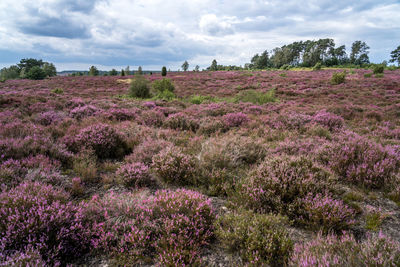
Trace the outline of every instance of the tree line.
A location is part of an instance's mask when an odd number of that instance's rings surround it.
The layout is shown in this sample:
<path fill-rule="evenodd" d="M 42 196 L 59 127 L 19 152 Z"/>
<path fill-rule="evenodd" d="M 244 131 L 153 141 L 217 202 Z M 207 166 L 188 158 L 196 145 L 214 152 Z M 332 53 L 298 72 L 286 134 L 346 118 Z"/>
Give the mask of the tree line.
<path fill-rule="evenodd" d="M 50 77 L 58 75 L 57 74 L 56 68 L 53 63 L 46 62 L 41 59 L 39 60 L 31 58 L 27 58 L 25 59 L 21 59 L 19 63 L 15 65 L 12 65 L 9 67 L 2 68 L 0 71 L 0 79 L 3 80 L 11 79 L 24 78 L 36 80 L 45 79 L 43 78 Z"/>

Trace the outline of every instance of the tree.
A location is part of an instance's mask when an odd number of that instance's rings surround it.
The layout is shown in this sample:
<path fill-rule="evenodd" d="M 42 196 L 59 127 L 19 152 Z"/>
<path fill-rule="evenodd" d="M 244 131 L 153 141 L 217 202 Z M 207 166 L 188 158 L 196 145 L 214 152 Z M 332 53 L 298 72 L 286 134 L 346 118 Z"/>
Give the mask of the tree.
<path fill-rule="evenodd" d="M 31 68 L 30 69 L 26 75 L 27 78 L 33 80 L 41 80 L 45 78 L 46 78 L 46 74 L 44 70 L 40 67 L 39 66 L 35 66 Z"/>
<path fill-rule="evenodd" d="M 367 64 L 369 63 L 369 59 L 368 55 L 370 47 L 364 42 L 360 41 L 355 41 L 352 45 L 350 57 L 350 63 L 358 65 Z"/>
<path fill-rule="evenodd" d="M 123 68 L 121 71 L 121 76 L 125 76 L 125 72 Z"/>
<path fill-rule="evenodd" d="M 165 66 L 163 66 L 162 69 L 161 74 L 162 76 L 166 76 L 167 74 L 167 70 Z"/>
<path fill-rule="evenodd" d="M 36 66 L 38 67 L 42 67 L 44 63 L 41 59 L 39 60 L 32 58 L 28 58 L 24 59 L 21 59 L 19 64 L 17 64 L 21 71 L 23 68 L 25 71 L 25 73 L 28 73 L 31 68 Z"/>
<path fill-rule="evenodd" d="M 186 60 L 182 65 L 183 66 L 181 66 L 184 71 L 187 71 L 189 68 L 189 64 Z"/>
<path fill-rule="evenodd" d="M 217 63 L 216 59 L 215 58 L 212 62 L 211 66 L 208 68 L 212 71 L 217 71 L 218 66 Z"/>
<path fill-rule="evenodd" d="M 251 60 L 252 68 L 257 69 L 264 69 L 268 67 L 269 65 L 269 55 L 267 50 L 266 50 L 260 55 L 256 54 Z"/>
<path fill-rule="evenodd" d="M 114 76 L 118 75 L 118 72 L 114 69 L 112 69 L 109 73 L 110 76 Z"/>
<path fill-rule="evenodd" d="M 199 65 L 196 65 L 195 67 L 195 71 L 198 72 L 199 72 L 199 67 L 200 69 Z"/>
<path fill-rule="evenodd" d="M 99 71 L 98 70 L 95 66 L 91 66 L 89 70 L 89 76 L 97 76 L 99 75 Z"/>
<path fill-rule="evenodd" d="M 130 68 L 128 65 L 125 69 L 125 75 L 130 75 Z"/>
<path fill-rule="evenodd" d="M 137 73 L 138 75 L 142 75 L 143 73 L 141 65 L 140 67 L 139 65 Z"/>
<path fill-rule="evenodd" d="M 53 63 L 44 62 L 43 65 L 43 69 L 46 74 L 46 76 L 51 77 L 56 76 L 57 74 L 56 68 Z"/>
<path fill-rule="evenodd" d="M 0 78 L 5 80 L 10 79 L 16 79 L 18 78 L 20 74 L 20 70 L 18 66 L 17 65 L 13 65 L 7 68 L 4 68 L 0 70 Z"/>
<path fill-rule="evenodd" d="M 400 47 L 399 45 L 396 49 L 391 52 L 391 58 L 389 62 L 393 62 L 391 63 L 397 62 L 398 66 L 400 66 Z"/>

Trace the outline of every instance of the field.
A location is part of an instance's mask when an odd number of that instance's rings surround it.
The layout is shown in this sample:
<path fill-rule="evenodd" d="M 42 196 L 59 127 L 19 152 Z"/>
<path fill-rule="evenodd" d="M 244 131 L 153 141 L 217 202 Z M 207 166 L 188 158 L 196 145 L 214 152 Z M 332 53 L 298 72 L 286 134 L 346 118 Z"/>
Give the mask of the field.
<path fill-rule="evenodd" d="M 0 266 L 29 264 L 33 266 L 75 265 L 146 266 L 400 266 L 400 71 L 385 71 L 383 75 L 368 75 L 373 71 L 361 69 L 347 70 L 345 83 L 331 84 L 332 74 L 343 70 L 324 69 L 319 71 L 256 71 L 174 72 L 167 75 L 175 86 L 175 99 L 169 100 L 132 98 L 128 96 L 130 76 L 88 77 L 55 77 L 39 81 L 25 80 L 8 80 L 0 83 Z M 150 82 L 164 78 L 158 75 L 145 75 Z"/>

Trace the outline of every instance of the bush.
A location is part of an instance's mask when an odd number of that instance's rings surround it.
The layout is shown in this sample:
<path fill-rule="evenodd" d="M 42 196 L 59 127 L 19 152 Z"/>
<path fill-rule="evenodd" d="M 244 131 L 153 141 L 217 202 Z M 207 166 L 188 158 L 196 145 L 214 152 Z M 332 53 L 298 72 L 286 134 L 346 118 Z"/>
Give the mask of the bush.
<path fill-rule="evenodd" d="M 333 235 L 323 236 L 319 234 L 315 239 L 304 243 L 299 243 L 295 245 L 293 255 L 288 266 L 302 266 L 306 267 L 317 266 L 367 266 L 371 267 L 376 266 L 397 266 L 400 261 L 400 244 L 392 239 L 381 234 L 369 236 L 364 242 L 358 243 L 353 236 L 346 233 L 343 236 L 337 237 Z"/>
<path fill-rule="evenodd" d="M 163 77 L 167 75 L 167 70 L 165 66 L 163 66 L 162 69 L 161 74 Z"/>
<path fill-rule="evenodd" d="M 368 78 L 372 77 L 372 73 L 368 73 L 364 74 L 365 79 L 366 78 Z"/>
<path fill-rule="evenodd" d="M 162 150 L 167 147 L 172 146 L 172 143 L 169 142 L 161 139 L 149 139 L 151 138 L 147 139 L 136 147 L 134 149 L 132 153 L 125 158 L 126 161 L 131 163 L 134 162 L 141 162 L 148 166 L 150 166 L 151 165 L 153 156 L 157 154 Z"/>
<path fill-rule="evenodd" d="M 189 185 L 194 184 L 194 177 L 196 170 L 196 162 L 194 157 L 187 155 L 183 154 L 180 148 L 173 146 L 169 146 L 153 157 L 153 161 L 152 166 L 155 172 L 162 181 L 168 184 L 183 185 Z"/>
<path fill-rule="evenodd" d="M 385 69 L 384 65 L 378 64 L 376 65 L 374 65 L 373 68 L 373 73 L 376 74 L 383 74 L 384 72 L 384 67 Z"/>
<path fill-rule="evenodd" d="M 202 119 L 199 126 L 199 133 L 201 134 L 208 135 L 208 136 L 213 134 L 214 133 L 223 132 L 226 128 L 225 124 L 222 121 L 215 118 L 206 117 Z"/>
<path fill-rule="evenodd" d="M 150 96 L 150 92 L 149 83 L 146 79 L 146 78 L 141 75 L 137 75 L 134 79 L 132 79 L 130 84 L 129 93 L 131 97 L 142 98 L 149 98 Z"/>
<path fill-rule="evenodd" d="M 351 133 L 347 133 L 333 144 L 328 145 L 319 152 L 319 159 L 340 176 L 344 181 L 369 188 L 379 189 L 387 185 L 391 185 L 395 180 L 395 175 L 400 167 L 400 156 L 392 148 L 383 146 L 356 134 Z"/>
<path fill-rule="evenodd" d="M 65 142 L 69 149 L 73 152 L 78 152 L 83 149 L 88 149 L 93 150 L 98 157 L 102 159 L 109 158 L 118 158 L 124 155 L 127 146 L 122 137 L 119 133 L 114 130 L 111 126 L 104 124 L 96 124 L 83 129 L 79 133 L 79 134 L 73 137 L 69 136 L 65 137 Z"/>
<path fill-rule="evenodd" d="M 95 156 L 93 151 L 83 151 L 75 157 L 73 161 L 73 169 L 76 174 L 81 178 L 84 183 L 92 183 L 96 181 L 98 176 L 97 175 L 97 167 L 96 156 Z"/>
<path fill-rule="evenodd" d="M 344 72 L 337 72 L 333 73 L 331 80 L 331 83 L 334 85 L 336 85 L 344 83 L 346 78 L 346 73 Z"/>
<path fill-rule="evenodd" d="M 304 208 L 305 216 L 299 220 L 303 221 L 305 226 L 312 229 L 321 229 L 324 233 L 328 233 L 332 231 L 340 232 L 347 229 L 355 223 L 354 216 L 355 218 L 355 211 L 345 205 L 343 201 L 335 199 L 329 195 L 324 194 L 318 194 L 314 195 L 310 194 L 303 199 Z"/>
<path fill-rule="evenodd" d="M 318 111 L 313 117 L 312 120 L 317 123 L 326 127 L 331 131 L 339 129 L 343 127 L 344 122 L 343 118 L 339 116 L 325 111 L 326 110 L 320 110 L 322 111 Z"/>
<path fill-rule="evenodd" d="M 123 165 L 117 170 L 116 174 L 122 183 L 123 184 L 127 187 L 131 187 L 138 188 L 152 185 L 154 183 L 153 182 L 149 173 L 149 168 L 145 164 L 138 162 L 134 162 L 136 163 L 130 163 Z"/>
<path fill-rule="evenodd" d="M 229 113 L 223 116 L 223 120 L 227 128 L 228 127 L 238 127 L 242 125 L 247 123 L 250 120 L 247 115 L 241 112 L 237 113 Z"/>
<path fill-rule="evenodd" d="M 318 62 L 314 65 L 313 70 L 316 71 L 323 69 L 322 68 L 322 64 L 319 62 Z"/>
<path fill-rule="evenodd" d="M 260 105 L 267 103 L 274 102 L 278 101 L 275 95 L 275 89 L 272 89 L 267 92 L 261 92 L 254 90 L 248 90 L 241 92 L 235 96 L 235 102 L 247 102 Z"/>
<path fill-rule="evenodd" d="M 46 78 L 46 73 L 43 69 L 38 66 L 34 66 L 27 72 L 26 77 L 27 78 L 33 80 L 41 80 L 45 78 Z"/>
<path fill-rule="evenodd" d="M 249 174 L 238 186 L 238 191 L 239 201 L 246 206 L 260 212 L 279 212 L 287 215 L 292 218 L 296 218 L 301 215 L 302 207 L 301 201 L 310 193 L 313 194 L 324 192 L 329 189 L 330 173 L 323 169 L 317 166 L 311 161 L 304 157 L 278 157 L 269 159 L 260 164 L 258 168 Z"/>
<path fill-rule="evenodd" d="M 0 194 L 0 215 L 2 219 L 0 222 L 0 254 L 5 255 L 13 253 L 15 251 L 24 251 L 28 248 L 32 248 L 38 251 L 44 260 L 50 265 L 65 264 L 88 252 L 91 247 L 92 235 L 89 227 L 85 223 L 80 209 L 68 201 L 68 196 L 65 192 L 54 189 L 52 186 L 46 186 L 39 183 L 24 183 L 9 191 Z"/>
<path fill-rule="evenodd" d="M 73 118 L 77 118 L 75 119 L 80 120 L 86 117 L 95 116 L 99 111 L 100 110 L 96 107 L 92 105 L 84 105 L 82 106 L 78 106 L 72 109 L 69 113 L 69 115 Z"/>
<path fill-rule="evenodd" d="M 175 88 L 171 80 L 171 79 L 164 78 L 161 80 L 155 80 L 152 85 L 153 88 L 156 92 L 161 93 L 165 91 L 173 92 L 175 89 Z"/>
<path fill-rule="evenodd" d="M 162 91 L 158 93 L 157 94 L 154 98 L 159 100 L 163 100 L 170 101 L 176 98 L 175 94 L 171 91 L 167 90 L 163 90 L 165 91 Z"/>
<path fill-rule="evenodd" d="M 176 113 L 171 115 L 165 120 L 164 125 L 166 127 L 177 130 L 189 130 L 195 132 L 199 127 L 199 126 L 198 122 L 185 114 L 181 113 Z"/>
<path fill-rule="evenodd" d="M 238 252 L 242 259 L 253 266 L 287 266 L 288 260 L 293 248 L 293 243 L 290 239 L 288 233 L 283 226 L 285 222 L 283 218 L 278 216 L 256 214 L 250 211 L 242 211 L 236 212 L 228 213 L 218 218 L 216 222 L 216 236 L 221 241 L 222 245 L 232 252 Z"/>

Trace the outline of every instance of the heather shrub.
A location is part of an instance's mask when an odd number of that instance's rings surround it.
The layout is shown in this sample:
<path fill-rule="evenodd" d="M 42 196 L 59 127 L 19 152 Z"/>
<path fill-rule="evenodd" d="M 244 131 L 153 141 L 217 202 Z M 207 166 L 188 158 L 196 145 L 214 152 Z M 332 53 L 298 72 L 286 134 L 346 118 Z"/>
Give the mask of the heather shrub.
<path fill-rule="evenodd" d="M 201 152 L 199 156 L 201 167 L 211 169 L 216 168 L 225 169 L 232 169 L 255 163 L 263 159 L 266 155 L 266 150 L 264 146 L 261 142 L 250 137 L 231 135 L 227 135 L 227 136 L 211 138 L 206 141 L 202 146 Z"/>
<path fill-rule="evenodd" d="M 100 110 L 96 107 L 92 105 L 84 105 L 82 106 L 78 106 L 72 109 L 69 114 L 70 114 L 71 117 L 80 120 L 86 117 L 95 116 L 99 111 Z"/>
<path fill-rule="evenodd" d="M 160 80 L 155 80 L 152 84 L 153 89 L 158 93 L 161 93 L 165 91 L 173 92 L 175 89 L 175 88 L 171 80 L 171 79 L 164 78 Z"/>
<path fill-rule="evenodd" d="M 162 150 L 167 147 L 172 146 L 172 143 L 164 140 L 162 139 L 154 139 L 148 138 L 137 146 L 136 146 L 131 154 L 125 157 L 125 161 L 130 163 L 135 162 L 141 162 L 148 166 L 150 166 L 151 165 L 153 156 L 157 154 Z"/>
<path fill-rule="evenodd" d="M 196 161 L 194 157 L 189 155 L 184 154 L 180 148 L 173 146 L 169 146 L 162 150 L 157 154 L 153 157 L 152 164 L 152 168 L 162 182 L 169 184 L 182 185 L 187 185 L 194 184 L 194 179 L 196 171 Z"/>
<path fill-rule="evenodd" d="M 161 111 L 157 110 L 147 110 L 142 112 L 139 120 L 144 124 L 148 126 L 156 127 L 160 127 L 162 126 L 165 119 L 165 117 L 163 113 Z"/>
<path fill-rule="evenodd" d="M 197 121 L 190 117 L 182 113 L 177 113 L 169 116 L 167 118 L 164 123 L 164 126 L 172 129 L 179 130 L 189 130 L 195 132 L 199 127 L 199 125 Z"/>
<path fill-rule="evenodd" d="M 129 109 L 127 108 L 112 108 L 103 113 L 103 114 L 107 119 L 117 121 L 124 121 L 131 120 L 135 118 L 136 118 L 137 114 L 139 111 L 138 109 L 134 108 Z"/>
<path fill-rule="evenodd" d="M 216 216 L 212 208 L 210 200 L 205 196 L 197 192 L 183 189 L 179 189 L 175 191 L 163 190 L 157 191 L 151 206 L 155 220 L 161 226 L 158 231 L 160 231 L 156 249 L 158 253 L 158 260 L 163 265 L 169 266 L 186 265 L 194 265 L 199 263 L 199 259 L 201 248 L 208 244 L 213 236 L 214 230 L 213 224 Z"/>
<path fill-rule="evenodd" d="M 116 174 L 122 184 L 128 187 L 138 188 L 152 185 L 153 183 L 152 179 L 149 173 L 149 167 L 147 166 L 143 163 L 139 162 L 134 162 L 136 163 L 130 163 L 122 165 L 117 171 Z"/>
<path fill-rule="evenodd" d="M 380 64 L 377 64 L 373 66 L 373 73 L 376 74 L 383 74 L 384 72 L 384 65 Z"/>
<path fill-rule="evenodd" d="M 333 235 L 323 236 L 320 234 L 313 240 L 303 243 L 296 244 L 290 261 L 289 266 L 302 266 L 306 267 L 310 266 L 332 266 L 336 267 L 343 266 L 367 266 L 371 267 L 376 266 L 397 266 L 400 261 L 400 244 L 392 239 L 381 234 L 369 236 L 364 242 L 358 243 L 353 236 L 346 233 L 339 238 Z"/>
<path fill-rule="evenodd" d="M 56 124 L 60 122 L 64 119 L 65 115 L 63 113 L 52 111 L 48 111 L 46 112 L 40 113 L 37 118 L 38 123 L 39 123 L 42 125 L 47 126 L 52 124 Z"/>
<path fill-rule="evenodd" d="M 331 177 L 330 173 L 315 164 L 310 160 L 304 157 L 292 157 L 282 156 L 269 159 L 263 162 L 242 181 L 238 186 L 238 193 L 239 201 L 246 206 L 260 212 L 279 212 L 287 215 L 292 218 L 295 218 L 301 214 L 302 206 L 301 200 L 305 198 L 308 194 L 315 194 L 328 190 Z"/>
<path fill-rule="evenodd" d="M 246 124 L 250 120 L 247 115 L 241 112 L 237 113 L 229 113 L 223 116 L 223 121 L 225 124 L 225 126 L 230 128 L 233 127 L 239 127 L 244 124 Z"/>
<path fill-rule="evenodd" d="M 244 262 L 251 266 L 286 266 L 293 248 L 293 243 L 290 239 L 288 233 L 283 226 L 285 222 L 284 218 L 272 215 L 256 214 L 250 211 L 241 210 L 238 212 L 230 212 L 218 218 L 216 222 L 216 236 L 221 242 L 223 246 L 231 252 L 237 252 L 241 257 Z"/>
<path fill-rule="evenodd" d="M 0 254 L 5 255 L 11 254 L 15 251 L 23 251 L 28 248 L 32 248 L 38 251 L 42 257 L 49 265 L 60 264 L 64 264 L 88 252 L 91 246 L 91 233 L 84 221 L 80 209 L 68 201 L 68 196 L 65 192 L 55 189 L 51 186 L 46 186 L 39 183 L 29 183 L 24 183 L 9 191 L 0 193 L 0 215 L 2 219 L 0 222 Z"/>
<path fill-rule="evenodd" d="M 344 72 L 334 72 L 332 75 L 331 79 L 331 83 L 334 85 L 336 85 L 344 83 L 346 78 L 346 73 Z"/>
<path fill-rule="evenodd" d="M 213 118 L 205 117 L 207 118 L 202 119 L 200 123 L 198 133 L 200 134 L 209 135 L 207 136 L 214 134 L 214 133 L 223 132 L 226 128 L 226 127 L 223 121 Z"/>
<path fill-rule="evenodd" d="M 385 147 L 372 141 L 358 135 L 347 132 L 344 136 L 332 144 L 326 146 L 319 152 L 319 159 L 327 165 L 345 181 L 354 184 L 363 186 L 367 188 L 374 188 L 378 189 L 390 184 L 395 180 L 394 176 L 400 168 L 400 161 L 399 154 L 390 147 Z"/>
<path fill-rule="evenodd" d="M 129 95 L 132 97 L 141 98 L 149 98 L 150 96 L 150 90 L 149 83 L 146 78 L 141 75 L 136 75 L 134 79 L 131 80 L 129 91 Z"/>
<path fill-rule="evenodd" d="M 73 137 L 68 136 L 65 140 L 66 145 L 70 150 L 74 152 L 78 152 L 83 149 L 90 149 L 94 151 L 97 156 L 102 159 L 107 158 L 117 158 L 122 156 L 125 152 L 126 148 L 126 144 L 119 133 L 114 130 L 111 126 L 104 124 L 96 124 L 83 129 L 75 136 Z"/>
<path fill-rule="evenodd" d="M 45 262 L 40 254 L 36 249 L 31 248 L 27 247 L 24 251 L 16 251 L 15 253 L 8 255 L 0 255 L 0 266 L 33 266 L 37 267 L 42 266 L 46 266 L 46 262 Z"/>
<path fill-rule="evenodd" d="M 297 129 L 295 130 L 303 129 L 308 123 L 312 121 L 312 117 L 308 115 L 297 113 L 288 113 L 290 114 L 286 114 L 279 117 L 277 122 L 273 122 L 278 126 L 272 125 L 273 128 L 280 128 L 279 122 L 281 121 L 283 123 L 284 127 L 290 130 L 292 130 Z"/>
<path fill-rule="evenodd" d="M 335 199 L 328 194 L 317 194 L 315 195 L 309 194 L 302 200 L 303 204 L 303 208 L 304 214 L 298 221 L 303 221 L 304 225 L 312 229 L 319 229 L 326 233 L 333 231 L 339 232 L 347 229 L 355 223 L 354 216 L 355 218 L 355 211 L 349 207 L 341 200 Z"/>
<path fill-rule="evenodd" d="M 326 110 L 320 110 L 322 111 L 318 111 L 313 117 L 312 120 L 317 123 L 326 127 L 331 131 L 339 129 L 343 127 L 344 122 L 343 118 L 339 116 L 325 111 Z"/>

